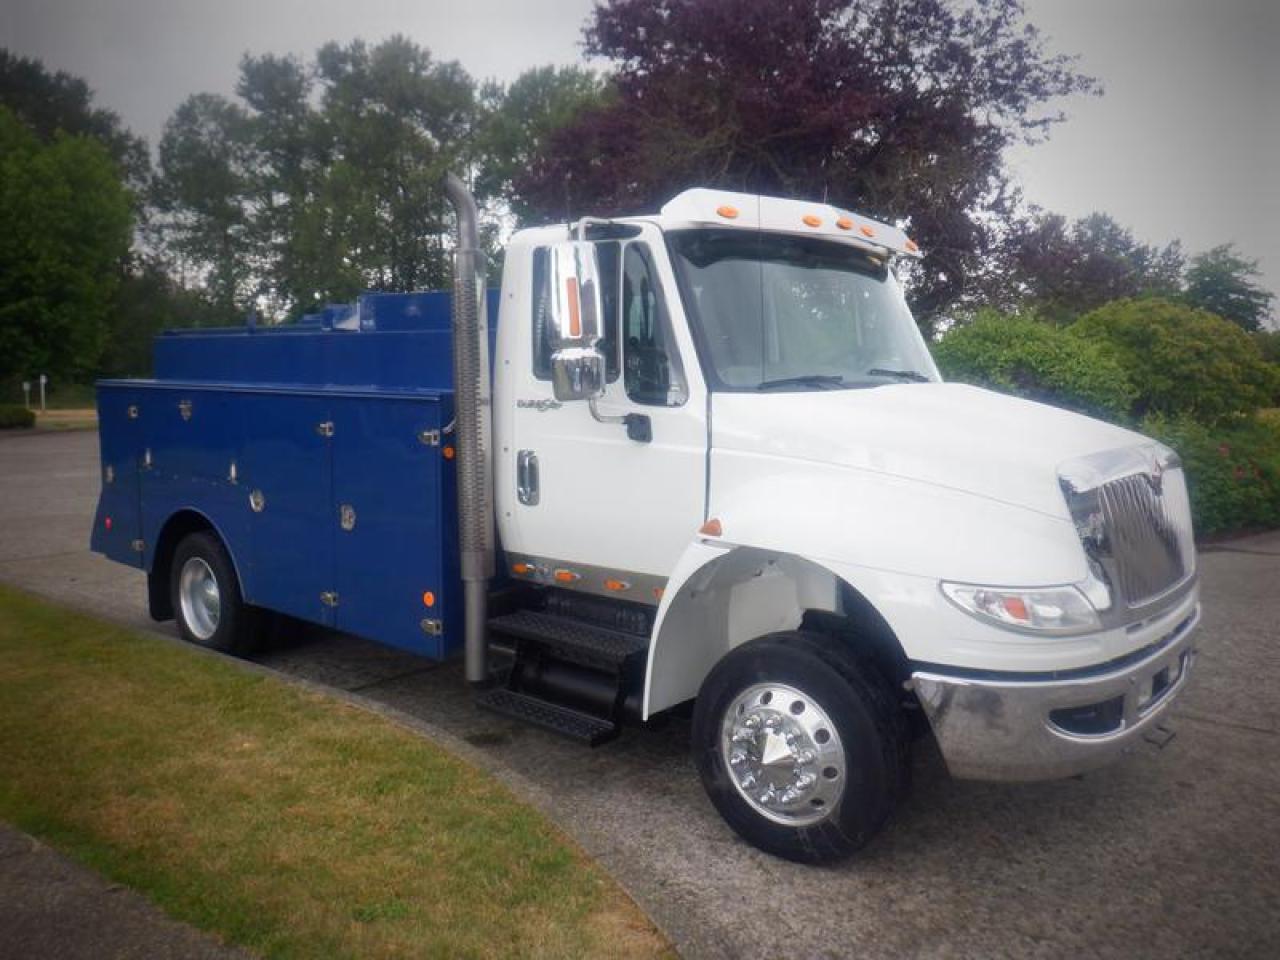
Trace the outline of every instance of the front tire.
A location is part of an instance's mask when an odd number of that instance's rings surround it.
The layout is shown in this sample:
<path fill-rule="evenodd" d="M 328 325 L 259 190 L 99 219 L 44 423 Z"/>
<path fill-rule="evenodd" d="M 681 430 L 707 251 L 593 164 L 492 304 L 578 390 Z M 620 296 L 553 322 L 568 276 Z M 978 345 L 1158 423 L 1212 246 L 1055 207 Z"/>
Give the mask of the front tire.
<path fill-rule="evenodd" d="M 170 571 L 170 594 L 172 606 L 181 636 L 188 642 L 224 653 L 243 655 L 253 652 L 257 639 L 257 618 L 255 609 L 244 603 L 231 559 L 220 539 L 210 531 L 200 531 L 184 536 L 175 550 Z"/>
<path fill-rule="evenodd" d="M 693 735 L 695 761 L 708 796 L 729 825 L 747 841 L 768 852 L 791 860 L 813 863 L 835 861 L 856 852 L 886 824 L 905 787 L 908 768 L 907 721 L 887 682 L 870 663 L 861 662 L 838 640 L 814 633 L 798 631 L 768 635 L 738 648 L 723 659 L 705 679 L 695 704 Z"/>

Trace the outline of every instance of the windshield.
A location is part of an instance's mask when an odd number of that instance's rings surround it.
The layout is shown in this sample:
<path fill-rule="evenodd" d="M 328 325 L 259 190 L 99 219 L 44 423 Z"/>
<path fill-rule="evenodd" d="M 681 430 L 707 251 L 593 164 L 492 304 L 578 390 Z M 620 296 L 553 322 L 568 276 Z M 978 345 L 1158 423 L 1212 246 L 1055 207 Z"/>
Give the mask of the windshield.
<path fill-rule="evenodd" d="M 937 374 L 897 284 L 883 262 L 847 245 L 812 238 L 736 230 L 699 229 L 669 232 L 669 245 L 685 301 L 714 385 L 729 390 L 834 389 L 937 379 Z"/>

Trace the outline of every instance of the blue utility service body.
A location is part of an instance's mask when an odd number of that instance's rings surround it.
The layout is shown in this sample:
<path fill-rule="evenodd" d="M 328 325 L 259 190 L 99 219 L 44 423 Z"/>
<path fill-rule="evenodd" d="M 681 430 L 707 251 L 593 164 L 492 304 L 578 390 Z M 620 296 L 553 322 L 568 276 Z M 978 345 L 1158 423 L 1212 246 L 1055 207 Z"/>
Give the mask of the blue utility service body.
<path fill-rule="evenodd" d="M 441 660 L 462 647 L 463 633 L 452 422 L 454 403 L 449 293 L 408 294 L 370 294 L 289 325 L 169 331 L 156 338 L 153 380 L 103 380 L 97 385 L 103 482 L 91 540 L 92 550 L 149 572 L 152 615 L 168 616 L 169 562 L 178 538 L 198 526 L 212 527 L 229 551 L 246 602 Z M 487 296 L 490 335 L 496 330 L 497 292 Z"/>

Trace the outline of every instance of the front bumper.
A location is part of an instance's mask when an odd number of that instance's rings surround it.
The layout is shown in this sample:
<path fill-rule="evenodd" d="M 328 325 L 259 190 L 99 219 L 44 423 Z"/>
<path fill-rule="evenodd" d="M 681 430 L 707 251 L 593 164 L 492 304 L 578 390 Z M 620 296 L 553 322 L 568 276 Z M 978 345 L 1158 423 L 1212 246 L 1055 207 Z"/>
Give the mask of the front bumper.
<path fill-rule="evenodd" d="M 1197 654 L 1192 640 L 1200 617 L 1199 603 L 1143 656 L 1110 669 L 1074 672 L 1069 678 L 1024 680 L 1014 677 L 974 678 L 927 671 L 913 672 L 913 685 L 952 775 L 964 779 L 1019 781 L 1065 778 L 1106 765 L 1133 745 L 1178 696 L 1185 685 Z"/>

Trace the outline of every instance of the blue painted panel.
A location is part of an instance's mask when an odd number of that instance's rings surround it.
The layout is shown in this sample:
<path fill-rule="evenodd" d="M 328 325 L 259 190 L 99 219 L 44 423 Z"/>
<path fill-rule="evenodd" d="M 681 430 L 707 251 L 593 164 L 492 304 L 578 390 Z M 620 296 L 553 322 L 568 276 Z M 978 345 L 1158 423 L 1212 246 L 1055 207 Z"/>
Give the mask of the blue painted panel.
<path fill-rule="evenodd" d="M 424 430 L 438 430 L 442 425 L 441 403 L 422 399 L 336 397 L 332 408 L 335 430 L 333 445 L 334 500 L 340 520 L 344 505 L 352 509 L 355 524 L 346 530 L 339 522 L 335 550 L 338 591 L 337 626 L 343 630 L 437 659 L 449 648 L 447 636 L 430 634 L 422 628 L 423 619 L 441 620 L 447 635 L 460 611 L 456 588 L 442 554 L 446 535 L 442 472 L 453 465 L 442 456 L 443 447 L 424 444 L 419 437 Z M 430 607 L 423 602 L 427 591 L 435 601 Z"/>
<path fill-rule="evenodd" d="M 243 574 L 246 597 L 250 602 L 313 622 L 333 625 L 333 609 L 321 603 L 321 593 L 334 590 L 333 540 L 336 524 L 332 506 L 331 441 L 318 434 L 317 426 L 330 419 L 330 399 L 324 396 L 244 393 L 243 398 L 244 438 L 239 487 L 247 506 L 250 493 L 261 490 L 265 503 L 261 512 L 248 512 L 250 553 L 247 572 Z"/>
<path fill-rule="evenodd" d="M 100 476 L 101 489 L 90 539 L 90 549 L 114 560 L 133 566 L 143 566 L 143 555 L 132 547 L 133 541 L 143 538 L 139 480 L 140 432 L 139 420 L 128 417 L 129 407 L 137 403 L 138 390 L 128 387 L 101 386 L 97 391 L 101 471 Z"/>

